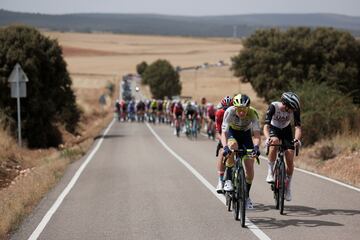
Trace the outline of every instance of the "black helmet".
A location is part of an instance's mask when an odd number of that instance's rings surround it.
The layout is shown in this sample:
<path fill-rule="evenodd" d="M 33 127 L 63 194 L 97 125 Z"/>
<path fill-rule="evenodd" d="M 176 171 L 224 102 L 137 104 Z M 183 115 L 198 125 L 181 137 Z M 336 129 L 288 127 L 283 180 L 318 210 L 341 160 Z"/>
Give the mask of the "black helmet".
<path fill-rule="evenodd" d="M 287 106 L 292 109 L 293 109 L 297 111 L 300 109 L 300 103 L 299 98 L 295 93 L 291 92 L 284 92 L 281 97 L 281 101 Z"/>

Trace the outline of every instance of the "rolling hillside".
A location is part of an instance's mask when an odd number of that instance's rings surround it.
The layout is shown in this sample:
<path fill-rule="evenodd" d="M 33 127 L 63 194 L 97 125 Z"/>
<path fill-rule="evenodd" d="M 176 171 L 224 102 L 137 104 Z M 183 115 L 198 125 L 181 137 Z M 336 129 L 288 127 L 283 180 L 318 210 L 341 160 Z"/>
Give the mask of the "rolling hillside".
<path fill-rule="evenodd" d="M 239 15 L 217 16 L 178 16 L 147 14 L 96 14 L 98 13 L 53 15 L 34 13 L 27 13 L 13 12 L 5 10 L 0 10 L 0 26 L 6 26 L 12 24 L 24 24 L 36 27 L 59 31 L 94 32 L 107 32 L 137 34 L 164 35 L 196 36 L 207 37 L 231 37 L 235 34 L 240 37 L 249 35 L 257 29 L 262 28 L 274 27 L 287 28 L 297 26 L 303 26 L 316 27 L 320 26 L 331 27 L 347 30 L 360 37 L 360 17 L 332 14 L 261 14 Z"/>

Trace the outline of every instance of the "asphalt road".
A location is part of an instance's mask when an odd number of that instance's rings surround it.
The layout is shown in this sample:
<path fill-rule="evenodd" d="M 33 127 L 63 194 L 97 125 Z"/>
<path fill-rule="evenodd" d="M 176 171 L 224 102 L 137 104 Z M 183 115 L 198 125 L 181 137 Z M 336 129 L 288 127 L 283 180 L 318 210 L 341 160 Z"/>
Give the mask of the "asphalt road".
<path fill-rule="evenodd" d="M 11 239 L 135 239 L 287 239 L 314 239 L 318 240 L 341 239 L 358 239 L 360 235 L 360 192 L 296 170 L 293 181 L 293 201 L 285 203 L 285 215 L 281 215 L 274 208 L 272 196 L 269 185 L 265 182 L 266 164 L 263 160 L 260 165 L 255 167 L 255 178 L 251 193 L 251 197 L 255 205 L 255 209 L 247 212 L 247 228 L 241 228 L 240 222 L 233 219 L 232 213 L 227 212 L 222 195 L 215 194 L 215 188 L 217 181 L 215 153 L 216 143 L 201 136 L 195 142 L 184 137 L 176 138 L 168 125 L 150 125 L 142 123 L 131 123 L 115 122 L 105 133 L 98 137 L 91 151 L 82 159 L 71 165 L 61 181 L 43 200 L 29 218 L 27 218 Z M 80 175 L 79 168 L 83 169 Z M 78 177 L 75 182 L 74 175 Z"/>

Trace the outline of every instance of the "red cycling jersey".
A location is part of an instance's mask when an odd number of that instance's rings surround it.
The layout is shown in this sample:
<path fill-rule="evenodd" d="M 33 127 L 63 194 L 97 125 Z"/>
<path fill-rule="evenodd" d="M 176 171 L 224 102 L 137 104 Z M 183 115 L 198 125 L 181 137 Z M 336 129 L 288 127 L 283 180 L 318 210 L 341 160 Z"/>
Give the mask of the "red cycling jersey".
<path fill-rule="evenodd" d="M 225 111 L 222 107 L 222 109 L 217 110 L 215 115 L 216 131 L 220 134 L 221 134 L 221 130 L 222 132 L 221 128 L 223 120 L 223 116 L 224 116 Z"/>

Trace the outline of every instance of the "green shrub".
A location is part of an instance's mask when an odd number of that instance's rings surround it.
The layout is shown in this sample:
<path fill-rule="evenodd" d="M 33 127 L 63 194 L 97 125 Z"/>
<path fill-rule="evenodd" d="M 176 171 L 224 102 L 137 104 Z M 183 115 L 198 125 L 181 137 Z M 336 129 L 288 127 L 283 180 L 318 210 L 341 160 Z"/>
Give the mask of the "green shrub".
<path fill-rule="evenodd" d="M 60 131 L 57 129 L 58 123 L 64 124 L 68 131 L 74 132 L 80 117 L 80 113 L 77 107 L 75 96 L 71 88 L 72 82 L 66 68 L 66 64 L 62 56 L 62 50 L 57 41 L 44 36 L 40 32 L 33 28 L 24 26 L 11 26 L 0 30 L 0 110 L 4 112 L 11 120 L 7 122 L 15 137 L 17 129 L 17 113 L 16 100 L 10 97 L 10 89 L 8 85 L 7 79 L 16 63 L 20 63 L 29 80 L 27 84 L 27 97 L 21 99 L 22 136 L 31 148 L 58 146 L 62 141 Z"/>
<path fill-rule="evenodd" d="M 325 83 L 330 86 L 339 90 L 343 93 L 349 93 L 353 96 L 360 96 L 360 43 L 350 33 L 329 28 L 319 28 L 315 29 L 305 28 L 292 28 L 287 31 L 283 31 L 276 29 L 259 30 L 245 41 L 243 50 L 237 55 L 232 58 L 232 68 L 235 76 L 239 77 L 245 82 L 250 82 L 259 96 L 263 97 L 268 101 L 275 97 L 274 88 L 281 91 L 287 90 L 292 83 L 302 83 L 310 80 L 316 83 Z"/>
<path fill-rule="evenodd" d="M 358 116 L 356 107 L 351 102 L 351 97 L 347 96 L 340 92 L 328 86 L 324 83 L 318 84 L 309 81 L 295 87 L 294 87 L 301 100 L 301 115 L 303 134 L 303 140 L 306 145 L 310 145 L 323 138 L 332 136 L 345 130 L 343 126 L 344 122 L 354 122 L 353 118 Z"/>
<path fill-rule="evenodd" d="M 176 95 L 180 95 L 182 87 L 179 78 L 179 74 L 175 70 L 173 66 L 166 60 L 158 60 L 148 66 L 143 74 L 143 82 L 149 84 L 151 92 L 154 98 L 161 99 L 165 97 L 171 98 L 171 97 Z"/>

